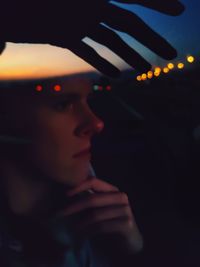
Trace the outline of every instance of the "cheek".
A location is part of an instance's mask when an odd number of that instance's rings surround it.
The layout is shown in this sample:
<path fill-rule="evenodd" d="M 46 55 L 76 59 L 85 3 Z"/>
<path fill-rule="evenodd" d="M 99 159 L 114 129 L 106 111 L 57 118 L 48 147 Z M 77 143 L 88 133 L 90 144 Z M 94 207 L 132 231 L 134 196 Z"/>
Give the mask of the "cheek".
<path fill-rule="evenodd" d="M 33 135 L 33 148 L 35 156 L 42 160 L 48 160 L 50 164 L 54 164 L 57 162 L 61 162 L 71 157 L 73 153 L 74 147 L 74 143 L 73 128 L 68 126 L 65 121 L 65 123 L 61 121 L 54 123 L 53 122 L 49 123 L 45 122 L 45 123 L 41 121 L 39 125 L 37 125 Z"/>

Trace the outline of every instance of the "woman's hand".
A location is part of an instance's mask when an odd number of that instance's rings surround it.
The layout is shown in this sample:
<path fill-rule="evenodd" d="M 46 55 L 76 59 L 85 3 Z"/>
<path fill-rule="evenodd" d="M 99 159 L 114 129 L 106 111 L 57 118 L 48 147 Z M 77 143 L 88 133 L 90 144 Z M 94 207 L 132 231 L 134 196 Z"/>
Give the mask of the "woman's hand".
<path fill-rule="evenodd" d="M 143 245 L 143 240 L 135 221 L 129 202 L 127 195 L 124 193 L 120 192 L 118 188 L 97 178 L 93 177 L 75 188 L 67 192 L 67 197 L 72 199 L 72 203 L 58 214 L 59 217 L 66 218 L 66 222 L 74 217 L 72 228 L 76 235 L 91 237 L 99 236 L 103 234 L 117 236 L 118 238 L 123 244 L 128 252 L 133 254 L 141 250 Z M 91 193 L 73 202 L 73 198 L 77 196 L 82 192 L 88 191 L 86 190 L 91 190 L 95 193 Z M 114 238 L 113 240 L 112 249 L 117 246 Z"/>

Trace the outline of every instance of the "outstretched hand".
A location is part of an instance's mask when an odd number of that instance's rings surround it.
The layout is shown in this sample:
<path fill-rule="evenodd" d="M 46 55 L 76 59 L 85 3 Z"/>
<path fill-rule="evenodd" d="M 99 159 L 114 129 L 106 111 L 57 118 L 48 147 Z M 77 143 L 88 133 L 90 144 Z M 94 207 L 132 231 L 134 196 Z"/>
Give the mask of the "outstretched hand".
<path fill-rule="evenodd" d="M 40 43 L 49 44 L 69 49 L 74 53 L 89 63 L 101 72 L 110 76 L 119 76 L 119 70 L 108 61 L 100 56 L 96 51 L 82 40 L 84 37 L 88 37 L 110 49 L 130 65 L 140 71 L 146 71 L 152 66 L 139 54 L 127 45 L 114 31 L 104 25 L 106 25 L 115 30 L 129 34 L 158 55 L 166 59 L 171 59 L 176 57 L 176 51 L 168 42 L 155 32 L 136 15 L 133 13 L 117 6 L 111 3 L 107 0 L 87 0 L 65 1 L 61 0 L 55 1 L 40 1 L 36 0 L 32 1 L 18 0 L 18 1 L 13 0 L 11 9 L 8 3 L 10 2 L 5 1 L 4 10 L 1 15 L 0 21 L 3 26 L 8 19 L 14 23 L 7 23 L 4 29 L 1 28 L 0 45 L 0 53 L 5 49 L 5 42 L 13 42 Z M 129 4 L 137 4 L 154 9 L 160 12 L 174 16 L 182 13 L 184 9 L 183 5 L 177 0 L 159 1 L 161 0 L 119 0 L 118 2 Z"/>

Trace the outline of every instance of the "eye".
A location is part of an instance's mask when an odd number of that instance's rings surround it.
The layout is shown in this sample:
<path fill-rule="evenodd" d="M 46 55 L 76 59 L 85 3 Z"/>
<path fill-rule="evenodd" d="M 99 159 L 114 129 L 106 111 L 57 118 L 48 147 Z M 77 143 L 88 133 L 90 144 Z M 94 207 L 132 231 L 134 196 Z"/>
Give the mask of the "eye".
<path fill-rule="evenodd" d="M 60 112 L 67 111 L 72 108 L 73 104 L 73 102 L 69 100 L 63 100 L 65 101 L 61 101 L 55 104 L 54 104 L 53 108 L 57 111 Z"/>

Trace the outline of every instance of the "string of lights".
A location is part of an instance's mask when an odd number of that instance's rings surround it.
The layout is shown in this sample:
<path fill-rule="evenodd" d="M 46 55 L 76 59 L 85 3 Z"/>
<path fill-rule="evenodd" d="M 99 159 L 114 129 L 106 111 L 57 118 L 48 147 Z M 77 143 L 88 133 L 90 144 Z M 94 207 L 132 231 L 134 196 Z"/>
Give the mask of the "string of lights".
<path fill-rule="evenodd" d="M 186 62 L 175 62 L 177 63 L 168 62 L 166 66 L 162 67 L 157 66 L 155 67 L 151 70 L 146 73 L 143 73 L 137 76 L 136 79 L 139 83 L 140 82 L 152 79 L 158 77 L 162 74 L 167 74 L 171 72 L 173 70 L 181 70 L 185 68 L 186 66 L 186 64 L 191 64 L 195 62 L 195 57 L 191 55 L 188 55 L 186 58 Z M 108 84 L 103 86 L 101 85 L 96 84 L 94 85 L 93 86 L 93 91 L 110 91 L 112 90 L 112 86 Z M 56 84 L 51 88 L 56 92 L 58 92 L 62 90 L 62 86 L 58 84 Z M 37 92 L 41 92 L 44 89 L 42 85 L 41 84 L 37 84 L 39 85 L 36 85 L 35 89 Z"/>
<path fill-rule="evenodd" d="M 175 63 L 169 62 L 166 66 L 162 67 L 158 67 L 158 66 L 151 70 L 146 73 L 142 73 L 142 74 L 137 76 L 136 79 L 139 82 L 158 77 L 162 74 L 166 74 L 170 73 L 171 70 L 181 70 L 185 68 L 187 63 L 190 64 L 194 63 L 195 61 L 195 57 L 191 55 L 188 55 L 186 58 L 186 62 L 179 62 Z"/>

